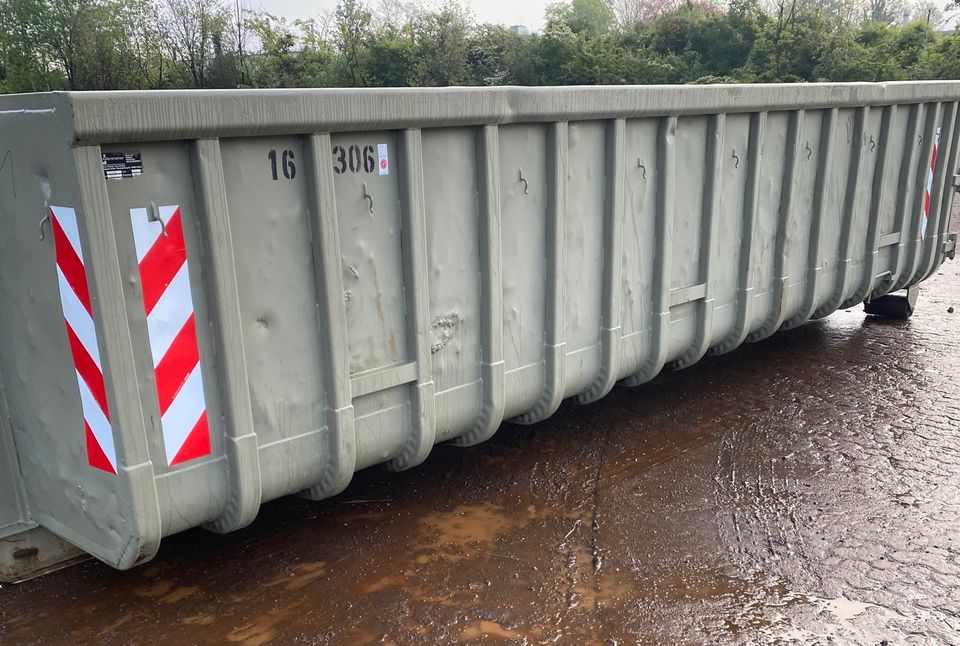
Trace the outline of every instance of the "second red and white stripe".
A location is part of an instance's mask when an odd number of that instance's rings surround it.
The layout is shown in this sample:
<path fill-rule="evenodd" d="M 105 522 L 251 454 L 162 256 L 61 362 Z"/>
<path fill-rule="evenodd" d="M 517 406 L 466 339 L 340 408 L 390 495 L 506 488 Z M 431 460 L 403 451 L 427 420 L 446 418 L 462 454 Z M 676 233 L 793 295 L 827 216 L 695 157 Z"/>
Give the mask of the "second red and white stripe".
<path fill-rule="evenodd" d="M 188 264 L 180 206 L 159 206 L 152 220 L 147 208 L 135 208 L 130 211 L 140 276 L 167 462 L 171 466 L 211 454 L 210 441 Z"/>
<path fill-rule="evenodd" d="M 920 238 L 921 241 L 925 240 L 925 236 L 928 222 L 929 211 L 934 179 L 934 173 L 936 165 L 941 134 L 941 128 L 937 128 L 936 132 L 926 181 L 923 213 L 921 225 Z"/>

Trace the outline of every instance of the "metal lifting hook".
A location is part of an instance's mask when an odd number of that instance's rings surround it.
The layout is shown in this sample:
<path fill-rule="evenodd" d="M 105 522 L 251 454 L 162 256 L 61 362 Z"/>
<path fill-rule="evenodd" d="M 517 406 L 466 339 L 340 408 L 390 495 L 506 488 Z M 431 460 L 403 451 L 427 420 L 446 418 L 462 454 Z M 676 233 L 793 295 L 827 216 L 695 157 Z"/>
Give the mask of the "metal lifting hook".
<path fill-rule="evenodd" d="M 372 215 L 374 211 L 374 201 L 372 196 L 368 192 L 367 186 L 366 182 L 362 182 L 363 197 L 369 201 L 369 211 Z"/>
<path fill-rule="evenodd" d="M 164 237 L 168 237 L 165 226 L 165 223 L 159 214 L 158 209 L 155 203 L 151 203 L 147 211 L 147 218 L 149 222 L 158 222 L 161 227 L 161 235 Z"/>
<path fill-rule="evenodd" d="M 647 172 L 645 166 L 642 162 L 640 158 L 638 158 L 637 161 L 637 167 L 642 170 L 642 177 L 644 180 L 647 179 Z"/>
<path fill-rule="evenodd" d="M 732 151 L 732 158 L 735 159 L 735 168 L 739 167 L 740 158 L 736 153 L 735 147 Z"/>
<path fill-rule="evenodd" d="M 528 185 L 528 181 L 524 178 L 522 169 L 523 168 L 519 169 L 519 181 L 523 183 L 524 187 L 524 195 L 529 194 Z"/>
<path fill-rule="evenodd" d="M 44 225 L 50 221 L 50 213 L 48 208 L 45 216 L 40 220 L 39 226 L 40 232 L 39 239 L 41 242 L 45 240 L 45 236 Z"/>

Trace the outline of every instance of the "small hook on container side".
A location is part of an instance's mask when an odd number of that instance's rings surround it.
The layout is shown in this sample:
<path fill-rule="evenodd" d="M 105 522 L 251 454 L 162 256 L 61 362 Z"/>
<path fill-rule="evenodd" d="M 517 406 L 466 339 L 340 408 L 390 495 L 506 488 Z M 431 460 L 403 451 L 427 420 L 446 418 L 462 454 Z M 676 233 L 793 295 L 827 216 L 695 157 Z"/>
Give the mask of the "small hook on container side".
<path fill-rule="evenodd" d="M 365 181 L 362 184 L 363 193 L 363 197 L 369 201 L 369 211 L 372 215 L 374 211 L 374 201 L 372 196 L 368 192 L 367 185 Z"/>
<path fill-rule="evenodd" d="M 918 135 L 918 145 L 921 145 L 923 140 L 923 136 L 922 135 Z"/>
<path fill-rule="evenodd" d="M 522 169 L 523 168 L 519 169 L 519 181 L 523 183 L 524 187 L 524 195 L 529 194 L 528 186 L 528 182 L 524 177 Z"/>
<path fill-rule="evenodd" d="M 805 149 L 807 152 L 807 159 L 809 160 L 811 157 L 813 152 L 809 145 L 809 142 L 805 142 Z"/>
<path fill-rule="evenodd" d="M 39 228 L 40 232 L 39 238 L 40 242 L 45 240 L 45 234 L 44 225 L 50 221 L 50 213 L 49 208 L 44 217 L 40 220 L 39 224 Z"/>
<path fill-rule="evenodd" d="M 645 166 L 640 158 L 638 158 L 637 161 L 637 167 L 642 170 L 642 177 L 643 179 L 647 179 L 647 172 Z"/>
<path fill-rule="evenodd" d="M 161 235 L 164 237 L 168 237 L 165 226 L 165 223 L 160 215 L 156 204 L 151 202 L 147 210 L 147 219 L 151 222 L 158 222 L 161 227 Z"/>
<path fill-rule="evenodd" d="M 735 161 L 735 168 L 739 167 L 740 158 L 736 153 L 735 147 L 732 151 L 732 157 Z"/>
<path fill-rule="evenodd" d="M 876 147 L 876 143 L 874 140 L 873 136 L 871 134 L 869 141 L 871 147 L 870 149 L 873 153 Z"/>

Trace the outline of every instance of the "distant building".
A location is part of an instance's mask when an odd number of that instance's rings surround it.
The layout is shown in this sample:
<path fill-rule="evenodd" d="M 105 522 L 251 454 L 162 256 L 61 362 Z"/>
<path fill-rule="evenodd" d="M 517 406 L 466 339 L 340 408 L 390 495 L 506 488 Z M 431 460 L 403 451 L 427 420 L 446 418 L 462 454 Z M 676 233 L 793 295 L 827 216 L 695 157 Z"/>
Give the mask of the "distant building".
<path fill-rule="evenodd" d="M 510 31 L 520 36 L 526 36 L 530 35 L 530 30 L 526 26 L 522 25 L 513 25 L 509 27 Z"/>

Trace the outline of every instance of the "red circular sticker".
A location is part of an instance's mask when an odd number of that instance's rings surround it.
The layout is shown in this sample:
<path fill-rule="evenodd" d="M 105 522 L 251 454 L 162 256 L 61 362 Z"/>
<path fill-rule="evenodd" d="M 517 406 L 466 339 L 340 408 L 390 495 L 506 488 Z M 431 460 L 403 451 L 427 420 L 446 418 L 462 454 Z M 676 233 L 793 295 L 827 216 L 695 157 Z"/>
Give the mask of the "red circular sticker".
<path fill-rule="evenodd" d="M 385 159 L 381 159 L 379 163 L 381 169 L 386 169 L 387 167 L 387 160 Z"/>

